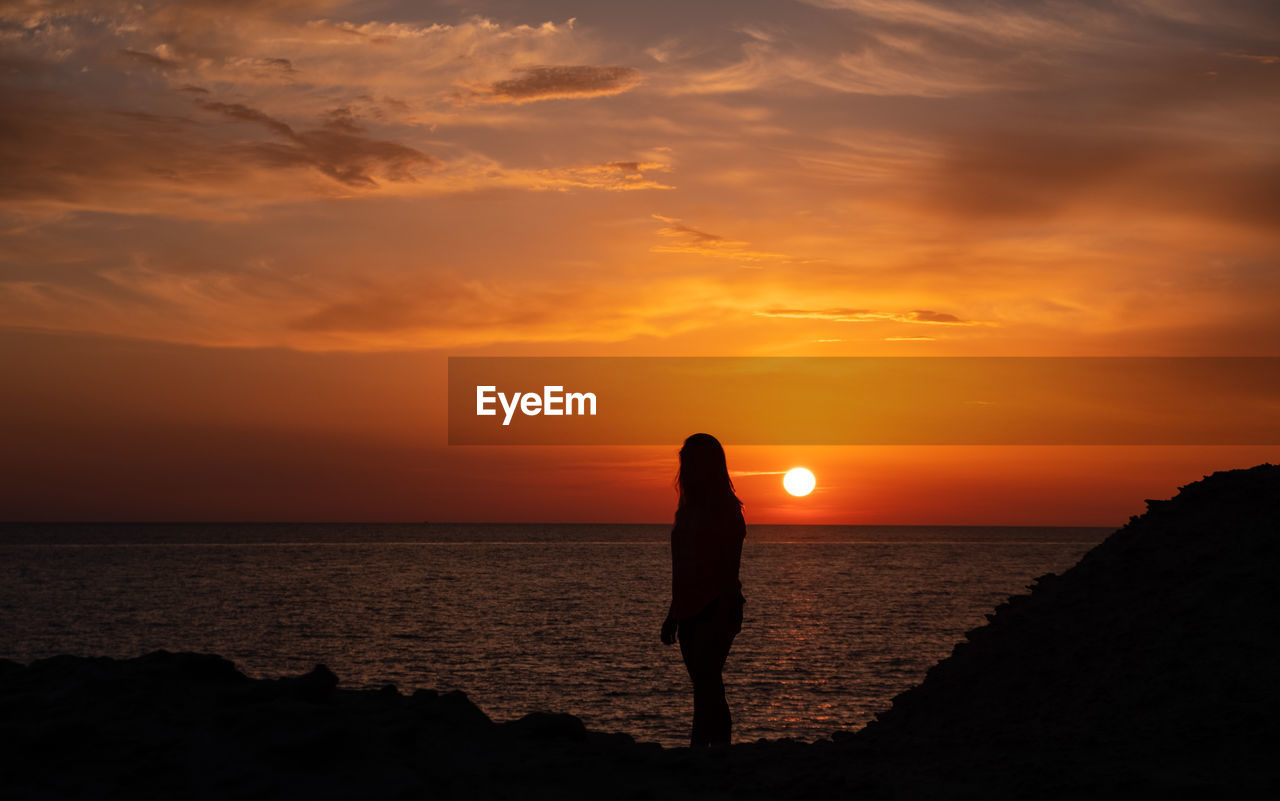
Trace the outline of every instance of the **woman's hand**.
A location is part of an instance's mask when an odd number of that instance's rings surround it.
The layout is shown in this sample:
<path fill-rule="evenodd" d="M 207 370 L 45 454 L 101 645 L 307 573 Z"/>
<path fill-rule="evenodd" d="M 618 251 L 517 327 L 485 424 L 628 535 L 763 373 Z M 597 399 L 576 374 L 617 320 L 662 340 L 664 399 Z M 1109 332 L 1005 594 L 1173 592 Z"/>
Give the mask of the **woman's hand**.
<path fill-rule="evenodd" d="M 673 617 L 669 616 L 663 621 L 661 632 L 661 642 L 666 645 L 671 645 L 676 642 L 677 622 Z"/>

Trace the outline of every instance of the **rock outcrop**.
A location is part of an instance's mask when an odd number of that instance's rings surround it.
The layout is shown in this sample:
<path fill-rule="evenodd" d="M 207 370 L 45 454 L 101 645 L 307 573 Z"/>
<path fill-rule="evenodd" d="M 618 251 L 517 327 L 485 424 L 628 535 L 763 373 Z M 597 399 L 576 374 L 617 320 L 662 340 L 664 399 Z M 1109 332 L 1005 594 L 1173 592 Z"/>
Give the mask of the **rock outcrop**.
<path fill-rule="evenodd" d="M 304 675 L 273 680 L 251 680 L 219 656 L 161 651 L 130 660 L 61 656 L 24 665 L 0 662 L 0 786 L 28 798 L 218 798 L 280 797 L 365 799 L 435 797 L 549 796 L 563 783 L 543 769 L 567 761 L 594 772 L 616 758 L 621 749 L 633 757 L 662 752 L 658 745 L 638 746 L 630 737 L 587 732 L 579 719 L 569 716 L 535 712 L 517 721 L 496 725 L 461 692 L 418 691 L 406 696 L 390 685 L 378 691 L 341 690 L 335 675 L 321 665 Z M 569 788 L 581 791 L 582 776 L 569 774 Z M 543 787 L 515 792 L 530 782 L 530 772 Z"/>
<path fill-rule="evenodd" d="M 922 684 L 901 694 L 861 735 L 877 749 L 895 752 L 980 752 L 1070 769 L 1106 763 L 1119 781 L 1145 780 L 1181 787 L 1210 786 L 1228 776 L 1254 787 L 1269 780 L 1271 755 L 1280 727 L 1280 466 L 1267 465 L 1218 473 L 1183 488 L 1173 500 L 1147 501 L 1148 511 L 1114 533 L 1063 574 L 1039 577 L 1028 594 L 1012 597 L 928 673 Z"/>

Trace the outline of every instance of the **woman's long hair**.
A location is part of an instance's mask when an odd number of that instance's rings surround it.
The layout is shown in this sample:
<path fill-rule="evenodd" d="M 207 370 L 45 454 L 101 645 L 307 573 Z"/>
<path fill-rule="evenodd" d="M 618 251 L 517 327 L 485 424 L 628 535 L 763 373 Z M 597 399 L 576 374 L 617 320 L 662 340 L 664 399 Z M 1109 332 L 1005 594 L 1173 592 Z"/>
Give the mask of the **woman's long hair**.
<path fill-rule="evenodd" d="M 679 497 L 678 510 L 696 507 L 706 508 L 725 502 L 731 502 L 740 508 L 743 502 L 736 496 L 728 471 L 725 454 L 722 446 L 716 438 L 707 433 L 695 433 L 685 440 L 679 452 L 680 463 L 675 482 Z"/>

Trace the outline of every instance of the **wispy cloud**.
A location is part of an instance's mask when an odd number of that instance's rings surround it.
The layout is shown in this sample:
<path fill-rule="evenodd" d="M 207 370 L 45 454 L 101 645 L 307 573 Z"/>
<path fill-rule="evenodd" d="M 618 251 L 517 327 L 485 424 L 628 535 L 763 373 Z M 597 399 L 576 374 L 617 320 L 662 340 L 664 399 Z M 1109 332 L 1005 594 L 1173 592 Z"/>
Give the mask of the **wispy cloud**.
<path fill-rule="evenodd" d="M 254 106 L 221 100 L 207 90 L 182 92 L 195 101 L 166 114 L 86 108 L 65 97 L 43 93 L 1 92 L 0 121 L 22 147 L 0 149 L 0 167 L 8 176 L 0 203 L 30 214 L 43 205 L 60 209 L 81 209 L 190 218 L 228 219 L 259 205 L 350 195 L 435 196 L 496 188 L 541 192 L 583 190 L 625 191 L 670 189 L 672 185 L 658 177 L 670 171 L 670 163 L 648 159 L 627 159 L 585 164 L 573 162 L 545 167 L 514 167 L 476 153 L 452 148 L 446 159 L 401 141 L 371 133 L 350 105 L 331 109 L 303 128 Z"/>
<path fill-rule="evenodd" d="M 777 307 L 755 312 L 756 316 L 782 318 L 827 320 L 837 322 L 851 322 L 855 323 L 888 321 L 892 322 L 933 325 L 960 326 L 993 325 L 991 322 L 964 320 L 950 313 L 927 310 L 915 310 L 900 312 L 845 308 L 803 309 Z"/>
<path fill-rule="evenodd" d="M 1226 57 L 1244 60 L 1264 65 L 1280 65 L 1280 56 L 1276 55 L 1264 55 L 1244 53 L 1222 53 Z"/>
<path fill-rule="evenodd" d="M 135 61 L 147 66 L 165 70 L 178 69 L 182 65 L 177 60 L 163 57 L 154 53 L 142 52 L 125 48 L 118 51 L 119 55 L 125 59 Z"/>
<path fill-rule="evenodd" d="M 654 214 L 652 218 L 664 224 L 657 234 L 667 241 L 651 248 L 652 252 L 670 254 L 689 254 L 736 261 L 748 265 L 757 266 L 763 263 L 789 261 L 786 255 L 754 248 L 750 242 L 730 239 L 689 226 L 678 218 Z"/>
<path fill-rule="evenodd" d="M 462 99 L 480 99 L 485 101 L 520 104 L 551 99 L 600 97 L 623 93 L 640 84 L 642 78 L 639 70 L 630 67 L 573 65 L 569 66 L 545 66 L 527 67 L 520 70 L 520 77 L 496 81 L 473 91 Z"/>
<path fill-rule="evenodd" d="M 324 127 L 301 132 L 257 109 L 242 104 L 200 100 L 196 103 L 203 109 L 240 121 L 260 125 L 283 141 L 256 143 L 242 147 L 252 158 L 265 165 L 285 167 L 308 165 L 344 184 L 357 187 L 377 187 L 376 175 L 391 181 L 415 181 L 415 169 L 439 166 L 439 161 L 413 148 L 393 142 L 374 139 L 367 136 L 345 116 L 340 114 Z"/>

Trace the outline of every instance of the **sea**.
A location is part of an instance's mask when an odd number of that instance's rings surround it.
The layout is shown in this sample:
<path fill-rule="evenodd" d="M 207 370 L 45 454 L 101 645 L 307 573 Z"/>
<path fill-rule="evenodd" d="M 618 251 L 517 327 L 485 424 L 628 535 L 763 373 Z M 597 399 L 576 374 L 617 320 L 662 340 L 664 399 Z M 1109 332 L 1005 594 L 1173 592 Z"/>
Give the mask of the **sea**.
<path fill-rule="evenodd" d="M 300 674 L 322 663 L 338 674 L 343 687 L 461 690 L 492 719 L 511 720 L 535 710 L 573 713 L 591 727 L 673 747 L 687 743 L 692 689 L 677 648 L 658 640 L 670 592 L 669 526 L 582 524 L 9 524 L 0 526 L 0 658 L 24 662 L 60 654 L 133 657 L 159 649 L 220 653 L 253 678 Z M 1110 528 L 749 525 L 743 551 L 744 623 L 724 670 L 736 741 L 788 738 L 809 742 L 863 726 L 897 694 L 915 684 L 997 605 L 1045 573 L 1064 571 L 1109 534 Z"/>

